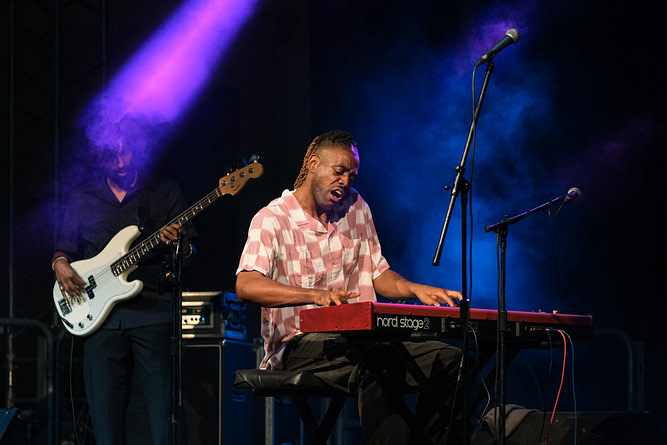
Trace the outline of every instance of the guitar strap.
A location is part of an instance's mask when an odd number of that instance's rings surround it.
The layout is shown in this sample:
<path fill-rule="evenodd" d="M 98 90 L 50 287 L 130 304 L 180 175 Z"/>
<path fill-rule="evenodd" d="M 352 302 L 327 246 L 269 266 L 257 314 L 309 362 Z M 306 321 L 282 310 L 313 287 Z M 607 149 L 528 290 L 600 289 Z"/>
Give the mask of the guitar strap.
<path fill-rule="evenodd" d="M 147 220 L 148 216 L 148 207 L 147 205 L 142 203 L 138 206 L 137 210 L 136 219 L 139 230 L 143 232 L 145 224 Z"/>

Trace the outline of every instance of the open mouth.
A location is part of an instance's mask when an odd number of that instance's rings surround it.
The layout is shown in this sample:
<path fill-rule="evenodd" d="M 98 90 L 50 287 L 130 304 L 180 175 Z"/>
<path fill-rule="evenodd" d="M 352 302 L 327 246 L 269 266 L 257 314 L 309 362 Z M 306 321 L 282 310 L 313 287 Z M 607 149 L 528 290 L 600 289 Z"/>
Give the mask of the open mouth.
<path fill-rule="evenodd" d="M 335 189 L 331 191 L 331 194 L 334 200 L 336 201 L 340 201 L 343 197 L 344 196 L 344 192 L 343 191 L 338 189 Z"/>

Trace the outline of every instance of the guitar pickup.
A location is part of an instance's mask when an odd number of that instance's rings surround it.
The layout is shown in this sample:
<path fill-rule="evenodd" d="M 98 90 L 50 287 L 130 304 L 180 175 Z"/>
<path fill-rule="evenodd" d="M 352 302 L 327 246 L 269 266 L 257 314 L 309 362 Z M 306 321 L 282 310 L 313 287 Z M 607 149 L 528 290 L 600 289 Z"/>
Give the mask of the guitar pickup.
<path fill-rule="evenodd" d="M 65 298 L 61 298 L 63 299 L 58 300 L 58 303 L 62 314 L 65 316 L 72 312 L 70 304 L 68 302 Z"/>
<path fill-rule="evenodd" d="M 88 277 L 89 285 L 90 286 L 85 287 L 85 291 L 88 296 L 89 299 L 93 299 L 95 296 L 93 289 L 97 288 L 96 284 L 95 279 L 93 275 L 92 275 Z"/>

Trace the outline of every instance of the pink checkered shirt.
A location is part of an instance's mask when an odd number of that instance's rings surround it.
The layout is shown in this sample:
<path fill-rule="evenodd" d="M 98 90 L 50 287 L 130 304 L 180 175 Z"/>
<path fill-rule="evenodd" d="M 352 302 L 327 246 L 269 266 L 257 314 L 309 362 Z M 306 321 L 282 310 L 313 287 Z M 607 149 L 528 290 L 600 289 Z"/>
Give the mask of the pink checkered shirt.
<path fill-rule="evenodd" d="M 348 301 L 377 301 L 372 281 L 390 267 L 383 256 L 369 206 L 355 189 L 351 189 L 338 207 L 338 212 L 329 220 L 328 229 L 313 217 L 305 213 L 291 191 L 285 190 L 281 196 L 259 211 L 252 220 L 237 272 L 246 271 L 257 271 L 278 282 L 289 286 L 337 291 L 346 290 L 360 293 L 360 298 Z M 299 333 L 299 314 L 302 309 L 317 307 L 311 304 L 307 305 L 273 308 L 262 308 L 262 335 L 264 339 L 265 355 L 260 367 L 264 369 L 282 369 L 282 354 L 286 342 Z"/>

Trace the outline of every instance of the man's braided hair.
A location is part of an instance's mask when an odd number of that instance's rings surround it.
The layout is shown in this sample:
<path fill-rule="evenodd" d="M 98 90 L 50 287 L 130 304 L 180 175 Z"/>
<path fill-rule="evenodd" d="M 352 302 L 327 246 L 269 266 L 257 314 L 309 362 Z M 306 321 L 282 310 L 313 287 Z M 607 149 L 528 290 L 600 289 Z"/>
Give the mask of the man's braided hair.
<path fill-rule="evenodd" d="M 347 148 L 353 147 L 357 150 L 357 144 L 353 137 L 349 132 L 341 130 L 332 130 L 316 137 L 311 143 L 308 148 L 304 158 L 301 170 L 295 181 L 294 186 L 295 190 L 302 186 L 306 178 L 308 170 L 308 163 L 313 154 L 323 145 Z"/>

